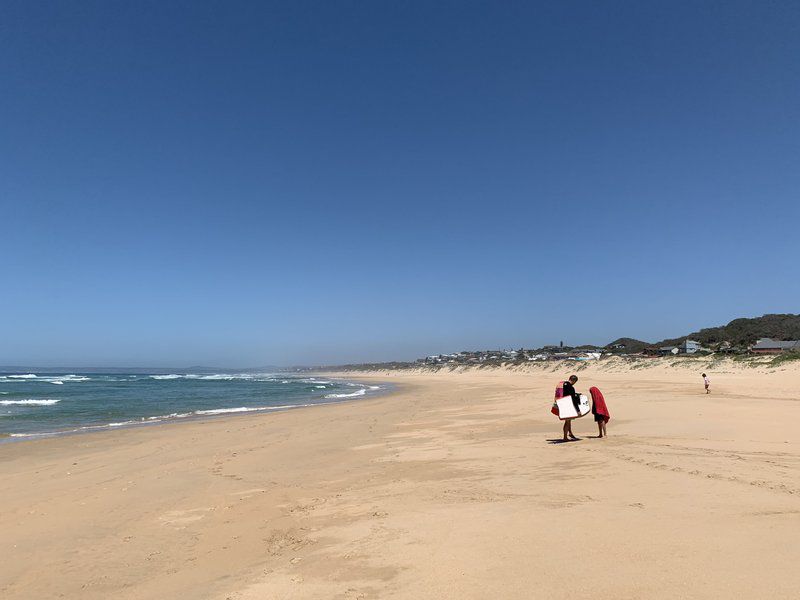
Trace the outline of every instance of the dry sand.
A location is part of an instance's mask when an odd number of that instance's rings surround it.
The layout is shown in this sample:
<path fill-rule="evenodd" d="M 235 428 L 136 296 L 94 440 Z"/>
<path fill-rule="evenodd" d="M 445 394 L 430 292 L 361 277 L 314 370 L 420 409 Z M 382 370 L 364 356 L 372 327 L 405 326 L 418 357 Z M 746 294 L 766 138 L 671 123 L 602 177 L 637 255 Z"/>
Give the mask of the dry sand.
<path fill-rule="evenodd" d="M 697 363 L 675 368 L 660 360 L 641 370 L 612 361 L 580 370 L 579 390 L 600 386 L 612 412 L 608 439 L 592 439 L 596 425 L 586 417 L 574 425 L 583 441 L 557 445 L 561 425 L 549 412 L 554 386 L 564 368 L 426 373 L 371 374 L 400 385 L 398 393 L 377 399 L 259 416 L 220 419 L 0 445 L 2 559 L 0 563 L 0 598 L 32 600 L 55 598 L 195 600 L 426 598 L 484 599 L 799 598 L 800 587 L 800 367 L 794 366 L 771 372 L 719 362 L 710 372 L 713 395 L 705 396 Z"/>

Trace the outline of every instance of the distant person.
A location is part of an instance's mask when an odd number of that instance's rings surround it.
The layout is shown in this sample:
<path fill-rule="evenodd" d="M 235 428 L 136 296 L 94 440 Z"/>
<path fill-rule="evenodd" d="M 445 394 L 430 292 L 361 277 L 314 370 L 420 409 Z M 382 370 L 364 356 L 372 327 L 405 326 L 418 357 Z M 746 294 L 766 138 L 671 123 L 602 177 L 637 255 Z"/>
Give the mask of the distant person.
<path fill-rule="evenodd" d="M 563 397 L 571 396 L 574 407 L 579 416 L 580 414 L 579 406 L 580 402 L 580 395 L 575 391 L 574 384 L 578 382 L 578 377 L 572 374 L 569 379 L 563 382 Z M 578 438 L 572 433 L 571 422 L 574 418 L 568 418 L 564 420 L 563 433 L 563 441 L 578 440 Z"/>
<path fill-rule="evenodd" d="M 599 389 L 596 387 L 591 387 L 589 391 L 592 398 L 592 414 L 594 415 L 594 419 L 598 426 L 598 438 L 607 437 L 606 426 L 607 423 L 610 419 L 610 414 L 603 396 Z"/>
<path fill-rule="evenodd" d="M 703 372 L 702 377 L 703 377 L 706 394 L 710 394 L 710 380 L 707 375 Z"/>

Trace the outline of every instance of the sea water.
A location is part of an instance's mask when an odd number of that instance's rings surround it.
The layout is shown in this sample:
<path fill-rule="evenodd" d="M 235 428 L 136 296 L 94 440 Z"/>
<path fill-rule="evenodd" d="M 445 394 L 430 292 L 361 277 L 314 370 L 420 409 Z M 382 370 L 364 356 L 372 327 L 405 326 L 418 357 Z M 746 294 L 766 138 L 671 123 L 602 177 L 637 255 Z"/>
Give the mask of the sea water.
<path fill-rule="evenodd" d="M 159 423 L 173 420 L 239 413 L 264 412 L 345 401 L 378 393 L 381 386 L 318 377 L 269 373 L 174 373 L 154 374 L 132 373 L 73 373 L 0 373 L 0 438 L 19 439 Z"/>

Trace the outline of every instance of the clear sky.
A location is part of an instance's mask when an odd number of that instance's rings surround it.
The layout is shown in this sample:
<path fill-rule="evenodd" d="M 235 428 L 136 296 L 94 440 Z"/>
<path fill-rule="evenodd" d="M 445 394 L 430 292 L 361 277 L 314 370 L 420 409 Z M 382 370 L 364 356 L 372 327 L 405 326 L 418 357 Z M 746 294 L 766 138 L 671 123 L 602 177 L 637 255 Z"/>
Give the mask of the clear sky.
<path fill-rule="evenodd" d="M 765 312 L 798 312 L 800 292 L 800 6 L 795 2 L 304 2 L 37 2 L 7 0 L 0 5 L 0 364 L 172 366 L 200 365 L 242 366 L 400 359 L 471 348 L 532 347 L 547 343 L 604 343 L 623 335 L 655 340 Z"/>

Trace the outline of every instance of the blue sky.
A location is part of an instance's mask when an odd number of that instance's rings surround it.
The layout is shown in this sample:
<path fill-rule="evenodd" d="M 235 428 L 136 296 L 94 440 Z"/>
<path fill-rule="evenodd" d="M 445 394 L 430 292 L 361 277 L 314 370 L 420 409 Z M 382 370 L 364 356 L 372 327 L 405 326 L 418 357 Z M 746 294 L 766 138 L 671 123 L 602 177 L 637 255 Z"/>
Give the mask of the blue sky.
<path fill-rule="evenodd" d="M 768 312 L 797 312 L 800 201 L 800 7 L 792 2 L 527 2 L 9 2 L 0 6 L 0 269 L 0 364 L 172 366 L 199 364 L 242 366 L 400 359 L 469 348 L 529 347 L 558 341 L 604 343 L 623 335 L 653 340 Z"/>

